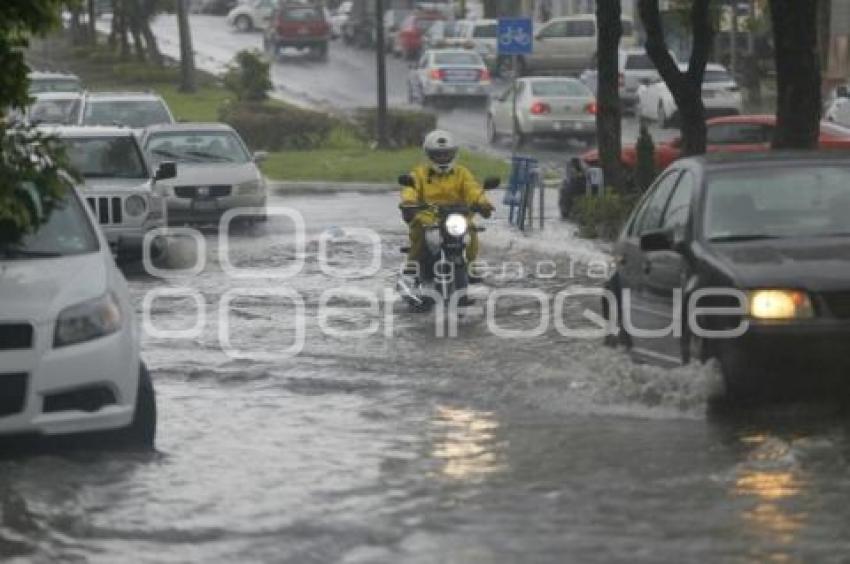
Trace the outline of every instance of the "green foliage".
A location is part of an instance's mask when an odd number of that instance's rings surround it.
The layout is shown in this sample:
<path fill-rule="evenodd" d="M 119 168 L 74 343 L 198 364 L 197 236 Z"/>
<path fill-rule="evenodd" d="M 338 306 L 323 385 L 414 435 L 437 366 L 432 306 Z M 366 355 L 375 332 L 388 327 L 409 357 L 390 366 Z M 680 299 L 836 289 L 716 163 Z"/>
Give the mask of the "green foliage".
<path fill-rule="evenodd" d="M 389 109 L 387 120 L 387 134 L 390 147 L 398 148 L 417 147 L 421 145 L 425 135 L 437 127 L 437 119 L 434 114 L 412 110 Z M 377 125 L 377 111 L 373 108 L 362 108 L 357 111 L 354 118 L 359 137 L 367 142 L 374 141 L 376 137 Z"/>
<path fill-rule="evenodd" d="M 634 180 L 635 188 L 640 192 L 645 191 L 653 182 L 657 174 L 655 166 L 655 147 L 654 142 L 645 124 L 640 127 L 640 132 L 636 147 L 637 157 L 636 169 L 634 175 Z"/>
<path fill-rule="evenodd" d="M 588 238 L 600 238 L 608 240 L 612 240 L 617 237 L 623 224 L 630 213 L 637 200 L 637 195 L 625 195 L 608 188 L 603 196 L 583 196 L 578 199 L 573 209 L 573 216 L 579 227 L 581 236 Z"/>
<path fill-rule="evenodd" d="M 324 113 L 284 105 L 236 103 L 223 105 L 218 113 L 220 120 L 233 126 L 252 149 L 269 151 L 314 149 L 326 145 L 333 131 L 339 124 L 337 120 Z"/>
<path fill-rule="evenodd" d="M 268 98 L 267 94 L 273 87 L 270 76 L 270 64 L 258 50 L 242 50 L 236 54 L 223 77 L 224 85 L 228 90 L 232 91 L 240 102 L 261 102 Z"/>
<path fill-rule="evenodd" d="M 63 198 L 67 183 L 63 178 L 74 178 L 63 147 L 56 138 L 48 136 L 29 126 L 19 125 L 8 127 L 0 124 L 0 244 L 13 244 L 48 218 L 51 211 Z M 36 190 L 34 195 L 24 189 L 25 182 Z"/>
<path fill-rule="evenodd" d="M 132 85 L 149 85 L 159 83 L 176 83 L 179 79 L 179 73 L 178 69 L 171 67 L 161 67 L 150 65 L 141 65 L 137 63 L 122 63 L 113 65 L 113 76 L 115 80 Z"/>

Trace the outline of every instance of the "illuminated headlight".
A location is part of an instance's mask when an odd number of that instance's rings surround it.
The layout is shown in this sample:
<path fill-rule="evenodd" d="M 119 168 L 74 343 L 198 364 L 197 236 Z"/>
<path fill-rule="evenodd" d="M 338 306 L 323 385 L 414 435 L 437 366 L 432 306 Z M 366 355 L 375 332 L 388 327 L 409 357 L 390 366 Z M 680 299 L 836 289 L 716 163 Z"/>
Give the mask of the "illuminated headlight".
<path fill-rule="evenodd" d="M 768 289 L 751 291 L 749 295 L 749 308 L 751 317 L 762 320 L 780 320 L 806 319 L 814 317 L 814 312 L 810 298 L 807 293 L 795 290 Z"/>
<path fill-rule="evenodd" d="M 457 237 L 461 237 L 467 232 L 468 226 L 466 218 L 459 214 L 451 214 L 446 218 L 445 227 L 446 231 L 450 236 Z"/>
<path fill-rule="evenodd" d="M 112 294 L 107 294 L 102 297 L 75 305 L 67 308 L 60 313 L 57 320 L 54 336 L 54 347 L 58 348 L 74 344 L 86 342 L 112 334 L 120 330 L 121 326 L 121 311 L 117 301 Z"/>
<path fill-rule="evenodd" d="M 125 200 L 124 207 L 127 214 L 132 217 L 138 217 L 145 213 L 147 206 L 146 200 L 142 196 L 136 195 L 132 195 Z"/>
<path fill-rule="evenodd" d="M 242 195 L 255 194 L 260 191 L 260 182 L 257 180 L 241 183 L 236 185 L 236 193 Z"/>

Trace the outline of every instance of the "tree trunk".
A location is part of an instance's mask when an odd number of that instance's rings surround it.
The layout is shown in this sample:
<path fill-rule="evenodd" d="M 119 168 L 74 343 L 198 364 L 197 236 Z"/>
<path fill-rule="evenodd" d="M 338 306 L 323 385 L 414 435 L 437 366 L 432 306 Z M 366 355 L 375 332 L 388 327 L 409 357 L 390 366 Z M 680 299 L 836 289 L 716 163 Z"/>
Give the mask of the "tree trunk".
<path fill-rule="evenodd" d="M 110 33 L 108 37 L 107 43 L 110 49 L 114 51 L 118 43 L 119 28 L 118 24 L 119 20 L 118 14 L 119 10 L 119 5 L 118 7 L 119 0 L 111 0 L 112 15 L 113 15 L 111 23 Z"/>
<path fill-rule="evenodd" d="M 180 43 L 180 55 L 181 79 L 180 90 L 183 92 L 192 92 L 196 91 L 194 58 L 191 35 L 188 18 L 188 12 L 186 4 L 186 0 L 177 0 L 177 13 Z"/>
<path fill-rule="evenodd" d="M 96 21 L 97 17 L 95 0 L 88 0 L 87 4 L 88 22 L 88 41 L 91 46 L 95 46 L 97 43 L 97 38 Z"/>
<path fill-rule="evenodd" d="M 119 46 L 119 54 L 121 60 L 125 60 L 129 58 L 130 54 L 130 48 L 127 28 L 128 28 L 126 0 L 117 0 L 116 5 L 117 12 L 114 13 L 114 17 L 117 21 L 117 27 Z"/>
<path fill-rule="evenodd" d="M 694 0 L 691 7 L 690 18 L 693 40 L 693 48 L 687 72 L 680 71 L 670 54 L 665 37 L 659 8 L 658 0 L 639 0 L 639 13 L 647 34 L 646 47 L 647 52 L 670 91 L 677 105 L 681 125 L 683 154 L 687 156 L 705 153 L 707 148 L 706 137 L 707 132 L 705 120 L 706 114 L 701 92 L 705 69 L 713 42 L 714 33 L 710 11 L 711 0 Z"/>
<path fill-rule="evenodd" d="M 599 154 L 606 185 L 617 190 L 623 190 L 623 177 L 621 159 L 622 113 L 619 92 L 619 45 L 622 34 L 621 7 L 620 0 L 598 0 L 597 5 L 598 38 L 597 49 L 598 68 L 597 79 L 597 98 L 598 106 L 596 118 Z"/>
<path fill-rule="evenodd" d="M 774 135 L 773 147 L 779 149 L 817 149 L 818 143 L 822 105 L 821 86 L 821 76 L 818 52 L 817 23 L 818 17 L 818 0 L 803 2 L 792 0 L 771 0 L 770 5 L 774 34 L 777 81 L 777 124 Z"/>
<path fill-rule="evenodd" d="M 140 62 L 145 62 L 145 51 L 140 29 L 138 9 L 136 0 L 126 0 L 130 5 L 128 11 L 128 15 L 127 19 L 131 35 L 133 39 L 134 49 L 136 55 L 136 59 Z"/>
<path fill-rule="evenodd" d="M 150 27 L 150 21 L 154 16 L 154 3 L 150 0 L 139 0 L 140 17 L 139 20 L 140 30 L 145 42 L 149 59 L 155 66 L 162 67 L 164 64 L 164 59 L 159 49 L 157 40 Z"/>

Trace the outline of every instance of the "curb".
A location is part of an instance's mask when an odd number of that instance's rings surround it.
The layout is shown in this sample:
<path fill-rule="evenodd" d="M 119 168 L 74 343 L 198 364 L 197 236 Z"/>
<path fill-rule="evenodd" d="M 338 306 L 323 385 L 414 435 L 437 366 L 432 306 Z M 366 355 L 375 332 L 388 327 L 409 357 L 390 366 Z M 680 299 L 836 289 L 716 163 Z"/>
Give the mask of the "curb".
<path fill-rule="evenodd" d="M 361 193 L 389 193 L 398 191 L 400 188 L 394 184 L 367 183 L 357 182 L 333 182 L 311 181 L 270 181 L 268 181 L 268 189 L 280 195 L 307 194 Z"/>

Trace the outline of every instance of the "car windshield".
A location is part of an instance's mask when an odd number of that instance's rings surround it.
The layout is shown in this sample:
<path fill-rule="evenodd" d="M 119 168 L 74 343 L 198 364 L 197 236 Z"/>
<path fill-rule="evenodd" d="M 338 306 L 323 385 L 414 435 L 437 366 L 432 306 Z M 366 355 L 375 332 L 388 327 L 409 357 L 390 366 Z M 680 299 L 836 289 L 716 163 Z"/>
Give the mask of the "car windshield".
<path fill-rule="evenodd" d="M 76 123 L 79 110 L 79 101 L 75 99 L 53 99 L 49 100 L 38 100 L 29 107 L 29 117 L 30 121 L 45 124 L 56 124 L 67 125 Z"/>
<path fill-rule="evenodd" d="M 95 137 L 63 138 L 68 150 L 68 155 L 73 167 L 85 177 L 90 178 L 117 178 L 140 179 L 148 178 L 147 171 L 141 154 L 133 137 L 129 135 L 118 137 Z"/>
<path fill-rule="evenodd" d="M 250 156 L 239 139 L 233 132 L 188 132 L 158 133 L 151 136 L 148 141 L 145 148 L 155 166 L 164 161 L 176 161 L 186 163 L 235 163 L 244 164 L 250 160 Z"/>
<path fill-rule="evenodd" d="M 68 185 L 66 197 L 50 212 L 48 217 L 35 230 L 14 243 L 0 239 L 0 260 L 9 259 L 26 259 L 47 258 L 90 253 L 100 250 L 98 240 L 79 200 Z M 34 185 L 26 182 L 22 187 L 23 192 L 29 194 L 33 202 L 39 202 Z M 38 209 L 37 203 L 34 207 Z"/>
<path fill-rule="evenodd" d="M 543 80 L 532 82 L 531 90 L 533 95 L 539 97 L 588 97 L 592 95 L 585 85 L 578 81 L 574 80 Z"/>
<path fill-rule="evenodd" d="M 475 26 L 473 33 L 473 38 L 496 38 L 497 36 L 498 28 L 497 24 L 487 24 L 485 25 L 481 25 Z"/>
<path fill-rule="evenodd" d="M 434 61 L 436 65 L 470 65 L 479 66 L 483 64 L 480 58 L 477 54 L 470 52 L 459 52 L 455 53 L 437 53 L 434 57 Z"/>
<path fill-rule="evenodd" d="M 79 81 L 75 79 L 70 79 L 64 78 L 62 79 L 37 79 L 30 82 L 29 89 L 29 94 L 35 94 L 47 92 L 78 92 L 82 89 Z"/>
<path fill-rule="evenodd" d="M 122 125 L 134 128 L 142 128 L 158 124 L 171 123 L 172 119 L 161 101 L 155 100 L 132 100 L 106 101 L 92 100 L 86 104 L 82 121 L 83 125 Z"/>
<path fill-rule="evenodd" d="M 734 80 L 730 73 L 726 71 L 713 70 L 711 71 L 705 71 L 704 83 L 719 83 L 734 82 Z"/>
<path fill-rule="evenodd" d="M 292 21 L 310 21 L 323 19 L 321 11 L 315 8 L 307 7 L 299 7 L 297 8 L 289 8 L 284 11 L 284 19 Z"/>
<path fill-rule="evenodd" d="M 707 188 L 704 232 L 707 239 L 716 241 L 755 238 L 812 237 L 838 235 L 850 235 L 850 166 L 797 165 L 716 172 L 709 178 Z"/>

